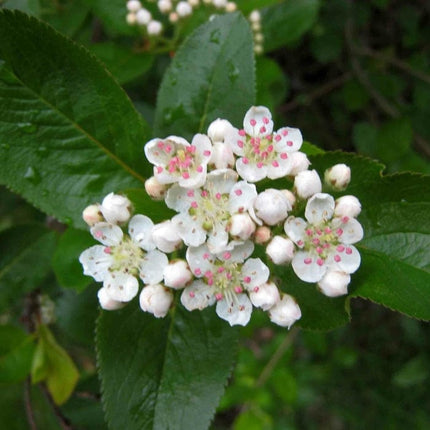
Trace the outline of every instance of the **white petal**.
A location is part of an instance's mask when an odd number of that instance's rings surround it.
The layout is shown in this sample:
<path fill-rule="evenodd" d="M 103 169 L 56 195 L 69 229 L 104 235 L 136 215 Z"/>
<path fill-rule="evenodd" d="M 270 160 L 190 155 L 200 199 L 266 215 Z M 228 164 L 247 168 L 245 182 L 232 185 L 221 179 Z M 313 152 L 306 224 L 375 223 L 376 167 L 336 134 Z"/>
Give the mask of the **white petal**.
<path fill-rule="evenodd" d="M 244 148 L 246 144 L 246 136 L 242 136 L 239 134 L 239 130 L 236 128 L 232 128 L 230 131 L 229 129 L 225 135 L 225 137 L 224 142 L 231 147 L 233 152 L 237 155 L 240 156 L 244 156 L 245 152 Z"/>
<path fill-rule="evenodd" d="M 265 311 L 273 307 L 280 300 L 280 296 L 279 291 L 276 285 L 272 282 L 268 282 L 261 285 L 252 289 L 249 294 L 252 304 L 256 307 L 260 307 Z"/>
<path fill-rule="evenodd" d="M 321 280 L 325 273 L 327 269 L 327 265 L 325 263 L 321 265 L 317 264 L 318 257 L 303 251 L 298 251 L 294 257 L 292 263 L 293 270 L 300 279 L 306 282 L 317 282 Z"/>
<path fill-rule="evenodd" d="M 118 301 L 123 302 L 127 302 L 133 299 L 136 295 L 138 291 L 138 280 L 133 276 L 129 274 L 122 272 L 109 272 L 103 283 L 103 286 L 106 290 L 107 295 L 112 299 Z"/>
<path fill-rule="evenodd" d="M 155 138 L 145 144 L 144 150 L 146 157 L 150 163 L 156 166 L 162 166 L 168 164 L 171 157 L 169 153 L 164 150 L 165 145 L 165 141 L 163 139 Z"/>
<path fill-rule="evenodd" d="M 149 251 L 155 249 L 155 244 L 152 239 L 152 230 L 154 225 L 152 221 L 149 217 L 139 214 L 132 217 L 129 223 L 129 228 L 128 226 L 129 233 L 134 243 L 138 244 L 140 248 Z"/>
<path fill-rule="evenodd" d="M 236 300 L 228 300 L 225 298 L 217 302 L 216 308 L 216 312 L 219 317 L 229 322 L 230 326 L 236 325 L 240 325 L 245 326 L 249 321 L 251 316 L 252 310 L 252 304 L 247 295 L 245 294 L 236 294 Z"/>
<path fill-rule="evenodd" d="M 208 286 L 208 285 L 201 281 L 194 281 L 191 285 L 186 287 L 183 291 L 181 295 L 181 302 L 186 309 L 190 311 L 197 309 L 201 310 L 214 303 L 215 299 L 212 288 Z"/>
<path fill-rule="evenodd" d="M 258 169 L 257 165 L 250 162 L 244 163 L 243 158 L 239 158 L 236 162 L 236 169 L 240 177 L 247 181 L 254 183 L 263 179 L 267 176 L 267 167 L 268 166 L 264 165 Z"/>
<path fill-rule="evenodd" d="M 168 264 L 168 259 L 166 255 L 158 250 L 153 250 L 146 255 L 143 259 L 140 265 L 140 272 L 139 276 L 145 284 L 155 284 L 162 281 L 163 277 L 163 271 Z"/>
<path fill-rule="evenodd" d="M 253 207 L 254 200 L 257 196 L 256 186 L 254 184 L 250 184 L 245 181 L 238 181 L 233 187 L 230 192 L 228 207 L 229 212 L 232 214 L 239 212 L 245 211 Z"/>
<path fill-rule="evenodd" d="M 346 273 L 342 272 L 335 271 L 329 270 L 319 282 L 318 285 L 319 288 L 323 294 L 329 297 L 335 297 L 347 294 L 348 292 L 348 285 L 350 282 L 350 275 Z"/>
<path fill-rule="evenodd" d="M 252 106 L 247 112 L 244 119 L 243 125 L 246 132 L 249 136 L 265 136 L 272 133 L 273 129 L 273 124 L 271 112 L 266 107 L 262 106 Z"/>
<path fill-rule="evenodd" d="M 156 317 L 158 318 L 166 316 L 168 312 L 173 301 L 173 295 L 172 291 L 160 284 L 156 284 L 154 285 L 149 285 L 143 288 L 141 293 L 139 297 L 139 302 L 140 306 L 143 311 L 152 313 Z"/>
<path fill-rule="evenodd" d="M 233 263 L 240 263 L 247 259 L 253 252 L 254 250 L 254 243 L 249 240 L 242 243 L 236 244 L 235 244 L 233 249 L 229 250 L 230 258 L 229 256 L 229 261 Z M 234 243 L 233 241 L 230 243 Z"/>
<path fill-rule="evenodd" d="M 209 137 L 203 134 L 196 134 L 193 138 L 192 143 L 190 143 L 196 147 L 196 152 L 199 156 L 199 159 L 202 164 L 207 165 L 211 157 L 212 153 L 212 145 Z"/>
<path fill-rule="evenodd" d="M 189 215 L 185 213 L 182 213 L 177 215 L 172 218 L 172 222 L 176 228 L 179 235 L 187 246 L 195 247 L 200 245 L 205 242 L 206 238 L 206 232 L 200 224 L 200 223 L 196 221 Z"/>
<path fill-rule="evenodd" d="M 317 225 L 328 220 L 332 218 L 334 211 L 335 204 L 334 199 L 331 195 L 323 193 L 317 193 L 310 198 L 307 204 L 305 211 L 305 216 L 308 221 L 312 224 Z"/>
<path fill-rule="evenodd" d="M 167 194 L 165 201 L 167 206 L 172 209 L 178 212 L 186 212 L 189 210 L 191 203 L 194 199 L 198 192 L 197 190 L 189 190 L 181 187 L 177 184 L 174 184 L 168 189 Z"/>
<path fill-rule="evenodd" d="M 342 229 L 343 232 L 340 238 L 341 242 L 347 244 L 352 244 L 357 242 L 362 239 L 364 234 L 363 229 L 360 223 L 356 219 L 347 217 L 341 218 L 334 218 L 332 223 L 333 229 Z"/>
<path fill-rule="evenodd" d="M 201 187 L 205 184 L 207 173 L 207 166 L 206 164 L 202 166 L 202 170 L 201 172 L 193 171 L 190 172 L 189 177 L 185 178 L 181 176 L 177 180 L 178 184 L 182 187 L 189 189 L 197 188 Z"/>
<path fill-rule="evenodd" d="M 360 253 L 358 251 L 353 245 L 345 245 L 341 244 L 328 256 L 326 261 L 331 270 L 339 271 L 344 272 L 349 274 L 355 272 L 359 268 L 361 261 Z"/>
<path fill-rule="evenodd" d="M 188 247 L 186 254 L 186 258 L 189 265 L 193 274 L 198 277 L 204 276 L 205 272 L 213 270 L 214 263 L 216 259 L 214 255 L 209 252 L 208 246 L 206 244 L 196 247 Z"/>
<path fill-rule="evenodd" d="M 90 231 L 93 237 L 104 245 L 109 246 L 113 246 L 118 245 L 121 241 L 123 237 L 123 233 L 120 227 L 108 223 L 102 222 L 103 223 L 98 223 L 93 226 Z"/>
<path fill-rule="evenodd" d="M 112 265 L 113 261 L 112 256 L 105 251 L 107 247 L 100 245 L 96 245 L 87 249 L 80 254 L 79 260 L 83 267 L 83 273 L 94 278 L 98 282 L 102 282 L 107 275 L 109 267 Z"/>
<path fill-rule="evenodd" d="M 300 130 L 296 128 L 287 127 L 283 127 L 276 132 L 274 136 L 275 148 L 278 152 L 293 152 L 297 151 L 301 148 L 303 141 L 302 135 Z"/>
<path fill-rule="evenodd" d="M 207 242 L 210 252 L 215 254 L 223 251 L 226 247 L 228 243 L 229 235 L 226 229 L 226 223 L 222 224 L 220 223 L 216 223 L 213 228 L 212 232 L 209 233 Z"/>
<path fill-rule="evenodd" d="M 301 318 L 301 312 L 300 308 L 297 303 L 293 297 L 287 294 L 283 294 L 281 300 L 273 307 L 269 310 L 269 314 L 271 321 L 281 326 L 290 328 L 292 324 L 296 321 Z"/>
<path fill-rule="evenodd" d="M 291 155 L 290 154 L 287 158 L 283 158 L 279 155 L 272 163 L 267 165 L 267 176 L 271 179 L 275 179 L 279 178 L 284 177 L 290 174 L 292 167 L 292 163 L 290 159 Z"/>
<path fill-rule="evenodd" d="M 298 217 L 290 216 L 286 221 L 284 225 L 284 230 L 288 237 L 300 247 L 303 247 L 305 238 L 305 232 L 307 225 L 306 221 Z"/>
<path fill-rule="evenodd" d="M 218 169 L 213 171 L 208 174 L 206 180 L 205 189 L 212 190 L 218 193 L 223 194 L 228 194 L 236 183 L 238 178 L 238 174 L 234 170 L 230 169 Z"/>
<path fill-rule="evenodd" d="M 106 310 L 116 310 L 121 308 L 125 306 L 126 303 L 114 300 L 110 297 L 105 287 L 104 287 L 100 289 L 99 289 L 97 294 L 99 301 L 101 307 Z"/>
<path fill-rule="evenodd" d="M 258 258 L 249 258 L 242 267 L 241 276 L 243 280 L 243 284 L 248 290 L 252 290 L 255 287 L 257 287 L 267 282 L 270 274 L 269 268 Z"/>

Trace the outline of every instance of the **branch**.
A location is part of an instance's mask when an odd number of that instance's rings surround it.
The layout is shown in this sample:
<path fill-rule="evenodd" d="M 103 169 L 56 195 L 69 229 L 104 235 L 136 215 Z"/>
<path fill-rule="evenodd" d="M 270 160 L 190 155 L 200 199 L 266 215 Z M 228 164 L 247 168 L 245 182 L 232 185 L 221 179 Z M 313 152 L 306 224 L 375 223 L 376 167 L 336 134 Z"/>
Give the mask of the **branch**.
<path fill-rule="evenodd" d="M 46 398 L 58 420 L 60 425 L 63 430 L 73 430 L 73 428 L 68 418 L 66 418 L 63 414 L 61 410 L 55 403 L 51 395 L 45 385 L 46 384 L 39 384 Z"/>
<path fill-rule="evenodd" d="M 34 412 L 32 407 L 30 390 L 31 392 L 31 384 L 30 377 L 28 377 L 25 382 L 24 391 L 24 396 L 25 408 L 27 419 L 29 425 L 31 430 L 38 430 L 37 427 L 35 420 Z"/>

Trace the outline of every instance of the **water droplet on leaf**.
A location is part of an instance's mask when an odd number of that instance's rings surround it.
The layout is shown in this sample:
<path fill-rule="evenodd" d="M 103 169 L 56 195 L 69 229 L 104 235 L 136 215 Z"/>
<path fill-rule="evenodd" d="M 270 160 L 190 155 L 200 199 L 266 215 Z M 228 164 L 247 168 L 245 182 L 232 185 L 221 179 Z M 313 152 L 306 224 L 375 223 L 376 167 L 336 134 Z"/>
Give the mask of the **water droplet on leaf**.
<path fill-rule="evenodd" d="M 236 81 L 240 74 L 240 72 L 239 68 L 232 63 L 229 63 L 229 70 L 228 74 L 229 80 L 233 83 Z"/>
<path fill-rule="evenodd" d="M 39 173 L 34 167 L 30 166 L 29 166 L 26 171 L 24 175 L 24 178 L 30 182 L 34 184 L 38 184 L 39 183 L 41 178 Z"/>
<path fill-rule="evenodd" d="M 6 143 L 2 143 L 1 145 L 0 143 L 0 147 L 5 150 L 9 150 L 10 149 L 10 145 Z"/>
<path fill-rule="evenodd" d="M 18 123 L 17 126 L 19 129 L 19 130 L 24 132 L 25 133 L 31 134 L 36 132 L 38 128 L 38 126 L 37 124 L 33 124 L 29 122 L 24 122 L 26 123 Z"/>
<path fill-rule="evenodd" d="M 213 30 L 210 34 L 210 42 L 218 44 L 220 41 L 220 37 L 221 35 L 219 30 L 217 29 L 215 30 Z"/>

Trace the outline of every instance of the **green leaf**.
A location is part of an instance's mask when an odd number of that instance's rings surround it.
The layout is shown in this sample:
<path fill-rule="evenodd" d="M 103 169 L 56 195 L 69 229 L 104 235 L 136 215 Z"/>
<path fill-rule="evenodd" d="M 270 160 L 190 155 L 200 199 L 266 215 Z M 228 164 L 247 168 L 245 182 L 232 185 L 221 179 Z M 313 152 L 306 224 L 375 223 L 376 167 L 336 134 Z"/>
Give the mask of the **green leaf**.
<path fill-rule="evenodd" d="M 31 364 L 35 348 L 33 336 L 28 335 L 22 330 L 16 327 L 7 325 L 0 325 L 0 383 L 11 382 L 18 382 L 23 380 L 30 374 Z"/>
<path fill-rule="evenodd" d="M 59 239 L 52 261 L 52 266 L 58 281 L 61 286 L 74 289 L 77 291 L 81 291 L 93 281 L 87 276 L 83 275 L 83 271 L 82 266 L 79 262 L 79 257 L 82 252 L 94 244 L 94 240 L 89 232 L 75 229 L 69 228 Z"/>
<path fill-rule="evenodd" d="M 5 230 L 0 233 L 0 310 L 3 310 L 15 302 L 25 293 L 39 286 L 46 278 L 50 270 L 50 263 L 55 247 L 56 240 L 55 233 L 41 226 L 35 224 L 18 226 Z"/>
<path fill-rule="evenodd" d="M 135 301 L 122 310 L 113 312 L 102 312 L 98 324 L 97 332 L 98 364 L 102 382 L 104 407 L 110 428 L 131 430 L 138 429 L 207 429 L 230 373 L 235 356 L 238 332 L 216 316 L 214 308 L 203 311 L 188 312 L 178 305 L 166 319 L 157 319 L 150 315 L 142 312 Z"/>
<path fill-rule="evenodd" d="M 154 134 L 160 136 L 175 134 L 189 138 L 197 132 L 206 132 L 209 123 L 218 118 L 225 118 L 234 124 L 241 124 L 245 113 L 255 100 L 255 78 L 251 31 L 245 19 L 238 13 L 216 17 L 211 21 L 198 28 L 184 43 L 175 56 L 163 79 L 158 95 Z"/>
<path fill-rule="evenodd" d="M 22 195 L 37 207 L 62 221 L 84 226 L 80 214 L 85 206 L 98 200 L 109 192 L 140 185 L 143 180 L 141 175 L 150 172 L 150 167 L 144 161 L 142 147 L 148 135 L 147 127 L 123 91 L 100 64 L 82 48 L 62 36 L 47 25 L 16 11 L 0 10 L 0 157 L 3 163 L 0 173 L 0 182 Z"/>
<path fill-rule="evenodd" d="M 377 138 L 378 145 L 377 156 L 384 161 L 389 162 L 401 158 L 409 149 L 411 145 L 413 137 L 413 132 L 411 124 L 408 118 L 401 118 L 388 121 L 379 130 Z"/>
<path fill-rule="evenodd" d="M 70 357 L 67 353 L 57 342 L 51 332 L 46 325 L 40 324 L 37 330 L 38 342 L 32 365 L 31 373 L 33 385 L 44 380 L 55 403 L 60 404 L 64 403 L 69 397 L 73 391 L 79 377 L 79 373 Z"/>
<path fill-rule="evenodd" d="M 265 52 L 269 52 L 285 45 L 289 45 L 295 42 L 309 30 L 315 21 L 317 16 L 320 4 L 318 0 L 286 0 L 276 5 L 266 8 L 262 10 L 262 29 L 264 37 L 264 48 Z"/>
<path fill-rule="evenodd" d="M 363 240 L 357 244 L 362 260 L 360 268 L 352 277 L 351 292 L 350 297 L 359 297 L 366 298 L 412 317 L 426 320 L 430 319 L 430 242 L 430 176 L 407 173 L 383 176 L 382 172 L 383 166 L 370 160 L 350 154 L 336 153 L 327 153 L 310 157 L 313 166 L 322 174 L 326 168 L 337 163 L 344 163 L 350 166 L 352 171 L 352 182 L 344 194 L 356 195 L 362 203 L 362 211 L 358 219 L 363 226 L 365 235 Z"/>

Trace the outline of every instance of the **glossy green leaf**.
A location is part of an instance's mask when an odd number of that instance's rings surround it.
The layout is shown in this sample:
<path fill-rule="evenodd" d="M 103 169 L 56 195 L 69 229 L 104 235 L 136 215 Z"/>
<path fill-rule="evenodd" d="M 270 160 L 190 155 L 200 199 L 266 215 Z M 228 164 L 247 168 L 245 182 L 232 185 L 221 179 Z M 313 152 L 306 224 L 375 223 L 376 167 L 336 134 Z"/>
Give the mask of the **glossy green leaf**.
<path fill-rule="evenodd" d="M 11 382 L 18 382 L 23 380 L 30 374 L 31 364 L 35 346 L 34 343 L 34 338 L 18 328 L 10 325 L 0 325 L 0 383 Z"/>
<path fill-rule="evenodd" d="M 286 45 L 294 43 L 310 29 L 316 19 L 320 4 L 318 0 L 287 0 L 262 10 L 262 29 L 264 37 L 264 51 L 268 52 Z"/>
<path fill-rule="evenodd" d="M 50 270 L 50 263 L 55 248 L 56 240 L 55 233 L 37 224 L 17 226 L 0 232 L 0 310 L 3 310 L 14 303 L 25 293 L 40 286 L 47 276 Z"/>
<path fill-rule="evenodd" d="M 32 364 L 31 375 L 33 384 L 44 381 L 55 403 L 60 404 L 64 403 L 70 396 L 74 389 L 79 377 L 79 373 L 75 365 L 65 350 L 59 345 L 51 332 L 46 325 L 39 325 L 37 331 L 38 341 Z"/>
<path fill-rule="evenodd" d="M 115 429 L 139 430 L 148 429 L 207 429 L 232 368 L 232 364 L 235 357 L 238 331 L 216 316 L 214 307 L 203 311 L 188 312 L 181 306 L 177 306 L 165 319 L 156 319 L 152 315 L 142 312 L 135 301 L 122 310 L 113 312 L 102 312 L 98 323 L 97 334 L 98 364 L 102 382 L 104 407 L 110 428 Z"/>
<path fill-rule="evenodd" d="M 241 124 L 245 113 L 255 100 L 255 75 L 251 31 L 245 19 L 238 13 L 216 17 L 211 21 L 198 28 L 184 43 L 175 56 L 163 79 L 158 95 L 154 134 L 162 137 L 172 134 L 190 138 L 198 132 L 206 132 L 208 125 L 217 118 L 227 118 L 234 124 Z"/>
<path fill-rule="evenodd" d="M 142 118 L 135 110 L 123 91 L 100 64 L 85 50 L 62 36 L 47 25 L 16 11 L 0 10 L 0 154 L 4 167 L 0 173 L 0 182 L 22 195 L 37 207 L 63 221 L 82 226 L 81 211 L 88 204 L 99 200 L 109 192 L 142 184 L 142 175 L 151 171 L 144 161 L 142 146 L 148 136 L 148 132 Z"/>

